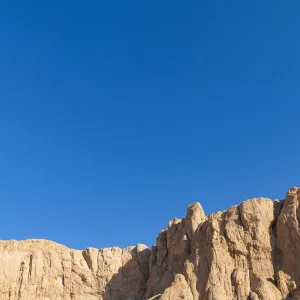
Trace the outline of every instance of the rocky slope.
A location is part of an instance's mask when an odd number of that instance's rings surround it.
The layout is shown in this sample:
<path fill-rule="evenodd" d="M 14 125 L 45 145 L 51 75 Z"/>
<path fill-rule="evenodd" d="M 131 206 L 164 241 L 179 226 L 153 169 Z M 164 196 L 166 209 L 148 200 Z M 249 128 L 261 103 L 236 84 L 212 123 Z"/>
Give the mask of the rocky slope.
<path fill-rule="evenodd" d="M 188 207 L 187 216 L 182 219 L 175 219 L 169 222 L 168 227 L 159 234 L 156 245 L 150 250 L 144 245 L 122 249 L 117 247 L 101 249 L 89 248 L 83 251 L 73 250 L 53 242 L 41 240 L 13 241 L 0 241 L 0 299 L 15 300 L 140 300 L 148 299 L 155 300 L 174 300 L 178 299 L 195 300 L 267 300 L 300 299 L 300 189 L 294 187 L 288 191 L 285 200 L 275 201 L 265 198 L 257 198 L 246 201 L 225 211 L 219 212 L 206 216 L 200 204 L 196 203 Z"/>

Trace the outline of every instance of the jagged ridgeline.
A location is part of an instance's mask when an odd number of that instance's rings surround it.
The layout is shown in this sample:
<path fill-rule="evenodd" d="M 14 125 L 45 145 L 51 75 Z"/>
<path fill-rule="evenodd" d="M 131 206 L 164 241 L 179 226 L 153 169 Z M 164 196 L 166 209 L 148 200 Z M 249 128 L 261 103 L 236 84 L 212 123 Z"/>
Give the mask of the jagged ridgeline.
<path fill-rule="evenodd" d="M 187 216 L 181 220 L 175 219 L 169 222 L 168 227 L 159 234 L 156 245 L 150 250 L 144 245 L 122 249 L 117 247 L 100 249 L 90 248 L 83 251 L 73 250 L 53 242 L 42 240 L 0 241 L 0 299 L 17 300 L 140 300 L 148 299 L 163 300 L 185 299 L 190 300 L 267 300 L 300 299 L 300 210 L 299 206 L 300 196 L 300 189 L 294 187 L 288 191 L 285 200 L 275 201 L 265 198 L 257 198 L 246 201 L 225 211 L 219 212 L 206 216 L 200 204 L 196 203 L 189 206 L 187 210 Z"/>

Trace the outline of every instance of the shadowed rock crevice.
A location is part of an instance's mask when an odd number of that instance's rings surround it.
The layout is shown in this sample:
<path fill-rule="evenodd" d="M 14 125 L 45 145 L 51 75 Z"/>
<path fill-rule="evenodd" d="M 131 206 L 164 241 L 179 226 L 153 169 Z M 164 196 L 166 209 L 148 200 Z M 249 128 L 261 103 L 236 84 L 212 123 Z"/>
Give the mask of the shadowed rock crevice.
<path fill-rule="evenodd" d="M 118 268 L 117 273 L 113 274 L 110 280 L 106 284 L 105 290 L 102 300 L 143 300 L 146 290 L 146 286 L 148 278 L 148 269 L 150 250 L 143 245 L 139 245 L 129 250 L 131 251 L 125 255 L 123 252 L 122 265 Z M 127 260 L 128 256 L 131 259 Z"/>

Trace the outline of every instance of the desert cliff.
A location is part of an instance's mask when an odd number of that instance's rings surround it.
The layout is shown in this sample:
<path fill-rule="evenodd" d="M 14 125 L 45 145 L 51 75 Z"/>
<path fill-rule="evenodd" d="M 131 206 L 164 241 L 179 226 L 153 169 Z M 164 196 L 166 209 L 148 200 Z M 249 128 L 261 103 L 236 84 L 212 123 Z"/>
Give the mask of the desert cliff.
<path fill-rule="evenodd" d="M 53 242 L 44 240 L 0 241 L 0 299 L 15 300 L 172 300 L 180 299 L 193 300 L 266 300 L 300 299 L 300 188 L 291 188 L 282 201 L 265 198 L 257 198 L 245 201 L 237 206 L 232 206 L 228 210 L 214 213 L 206 216 L 200 204 L 194 203 L 188 207 L 186 217 L 182 219 L 175 219 L 169 222 L 167 228 L 158 235 L 156 245 L 149 249 L 143 244 L 123 249 L 117 247 L 100 249 L 90 248 L 81 251 L 71 249 Z"/>

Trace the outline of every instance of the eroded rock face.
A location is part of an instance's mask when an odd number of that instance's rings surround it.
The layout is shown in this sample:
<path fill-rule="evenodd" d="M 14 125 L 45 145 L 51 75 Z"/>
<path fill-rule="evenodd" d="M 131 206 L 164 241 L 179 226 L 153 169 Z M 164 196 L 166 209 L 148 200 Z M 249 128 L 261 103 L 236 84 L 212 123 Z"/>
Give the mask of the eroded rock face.
<path fill-rule="evenodd" d="M 83 251 L 76 251 L 50 241 L 39 240 L 18 241 L 0 241 L 0 299 L 15 300 L 56 300 L 60 299 L 69 300 L 106 300 L 129 299 L 141 299 L 145 292 L 146 282 L 148 275 L 148 263 L 150 251 L 146 246 L 142 245 L 121 249 L 117 247 L 100 249 L 89 248 Z"/>
<path fill-rule="evenodd" d="M 300 299 L 300 189 L 293 188 L 287 192 L 285 200 L 276 201 L 266 198 L 257 198 L 246 201 L 225 211 L 219 212 L 206 216 L 200 204 L 196 203 L 189 206 L 185 218 L 170 221 L 167 228 L 159 234 L 156 245 L 150 250 L 144 245 L 122 249 L 117 247 L 101 249 L 89 248 L 83 251 L 73 250 L 53 242 L 41 240 L 15 241 L 0 241 L 0 299 L 15 300 L 167 300 L 267 300 Z"/>
<path fill-rule="evenodd" d="M 190 299 L 211 300 L 240 300 L 254 299 L 265 300 L 300 299 L 300 189 L 294 188 L 288 191 L 285 201 L 273 201 L 267 198 L 257 198 L 245 201 L 238 206 L 234 206 L 225 211 L 205 216 L 200 205 L 196 204 L 189 208 L 186 218 L 180 220 L 176 219 L 170 222 L 168 228 L 160 234 L 150 256 L 150 270 L 146 298 L 158 294 L 164 295 L 164 291 L 173 286 L 177 274 L 182 274 L 185 278 L 192 295 Z"/>

